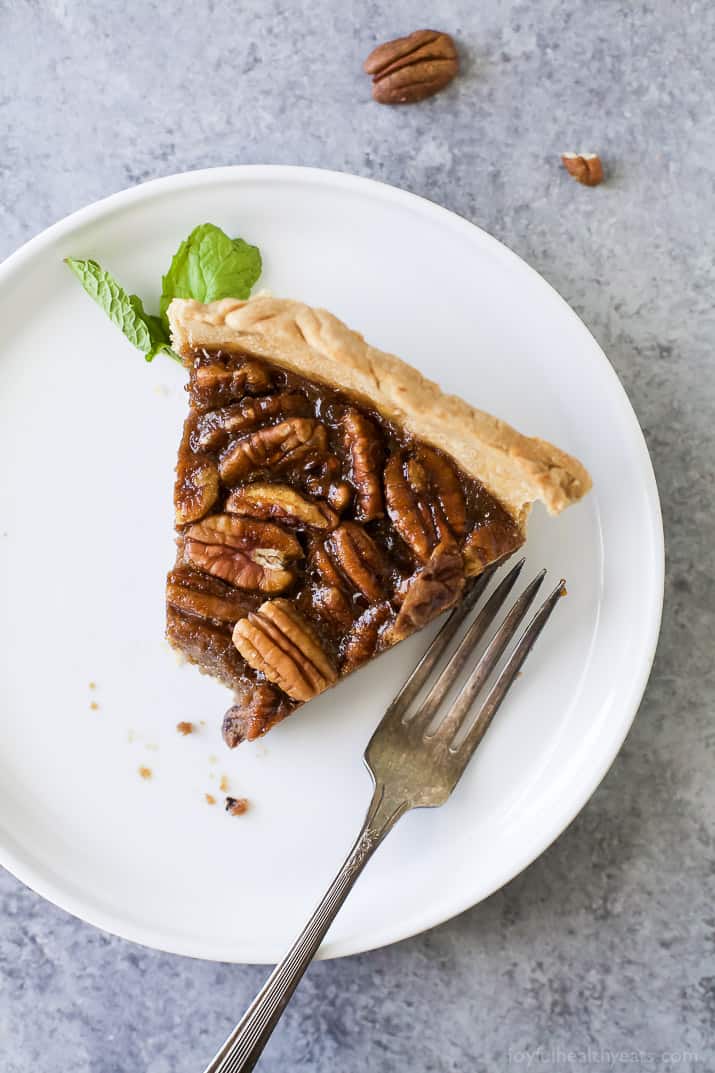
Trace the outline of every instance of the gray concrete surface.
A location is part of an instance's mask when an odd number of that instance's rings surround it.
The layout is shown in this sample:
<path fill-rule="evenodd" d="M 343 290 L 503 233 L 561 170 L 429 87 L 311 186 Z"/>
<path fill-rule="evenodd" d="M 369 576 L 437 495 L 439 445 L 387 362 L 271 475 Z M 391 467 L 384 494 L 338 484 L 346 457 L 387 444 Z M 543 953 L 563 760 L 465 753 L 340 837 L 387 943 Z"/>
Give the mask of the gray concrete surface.
<path fill-rule="evenodd" d="M 715 7 L 707 0 L 480 0 L 441 0 L 440 4 L 266 0 L 238 2 L 6 0 L 0 4 L 0 256 L 77 207 L 136 182 L 186 169 L 238 162 L 290 162 L 324 166 L 373 176 L 428 196 L 479 223 L 527 259 L 571 302 L 601 342 L 630 394 L 649 441 L 662 497 L 668 549 L 668 576 L 662 640 L 641 713 L 610 774 L 571 828 L 531 868 L 486 902 L 427 935 L 375 953 L 313 967 L 264 1057 L 261 1069 L 320 1073 L 542 1070 L 715 1070 L 715 960 L 713 956 L 713 654 L 714 618 L 713 480 L 715 468 L 714 295 Z M 70 1070 L 74 1073 L 196 1073 L 262 981 L 264 969 L 200 963 L 151 952 L 103 934 L 63 914 L 5 875 L 0 880 L 0 1066 L 5 1073 Z M 434 23 L 456 34 L 463 57 L 463 75 L 443 96 L 411 109 L 389 110 L 371 104 L 360 62 L 376 41 Z M 574 148 L 601 151 L 608 171 L 608 185 L 592 192 L 569 182 L 557 165 L 558 153 Z"/>

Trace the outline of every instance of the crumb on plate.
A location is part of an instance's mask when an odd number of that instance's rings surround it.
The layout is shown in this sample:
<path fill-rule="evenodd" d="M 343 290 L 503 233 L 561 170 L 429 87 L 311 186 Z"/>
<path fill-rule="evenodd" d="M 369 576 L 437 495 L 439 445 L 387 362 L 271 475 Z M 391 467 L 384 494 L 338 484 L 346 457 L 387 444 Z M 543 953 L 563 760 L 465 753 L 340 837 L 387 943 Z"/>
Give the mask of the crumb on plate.
<path fill-rule="evenodd" d="M 248 811 L 249 803 L 246 798 L 235 798 L 228 795 L 225 800 L 225 809 L 230 815 L 237 816 L 241 815 Z"/>
<path fill-rule="evenodd" d="M 178 733 L 184 736 L 187 736 L 193 732 L 194 728 L 193 723 L 188 721 L 181 721 L 176 725 L 176 729 Z"/>
<path fill-rule="evenodd" d="M 148 780 L 152 778 L 152 771 L 148 766 L 141 765 L 138 769 L 138 773 L 142 779 Z"/>
<path fill-rule="evenodd" d="M 92 710 L 94 711 L 99 710 L 99 705 L 96 701 L 92 701 L 89 706 L 91 711 Z"/>
<path fill-rule="evenodd" d="M 205 793 L 204 796 L 207 804 L 211 805 L 215 805 L 217 799 L 213 795 L 209 793 Z"/>
<path fill-rule="evenodd" d="M 88 686 L 90 690 L 94 690 L 97 688 L 96 683 L 95 681 L 89 681 Z"/>
<path fill-rule="evenodd" d="M 210 765 L 214 765 L 218 763 L 218 758 L 216 755 L 212 754 L 208 756 L 208 761 Z"/>
<path fill-rule="evenodd" d="M 224 774 L 220 777 L 219 788 L 222 793 L 227 793 L 229 786 L 229 778 Z"/>

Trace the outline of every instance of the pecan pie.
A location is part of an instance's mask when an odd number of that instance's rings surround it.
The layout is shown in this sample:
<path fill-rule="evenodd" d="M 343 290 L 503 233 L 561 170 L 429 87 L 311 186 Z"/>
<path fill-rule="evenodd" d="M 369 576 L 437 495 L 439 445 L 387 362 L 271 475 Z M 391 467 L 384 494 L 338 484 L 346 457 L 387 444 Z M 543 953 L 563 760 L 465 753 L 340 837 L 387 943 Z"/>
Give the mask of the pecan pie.
<path fill-rule="evenodd" d="M 223 734 L 229 747 L 257 737 L 343 677 L 427 623 L 458 601 L 467 580 L 522 545 L 529 506 L 538 498 L 555 514 L 585 494 L 591 479 L 579 462 L 543 441 L 527 437 L 440 389 L 398 358 L 376 350 L 329 313 L 292 301 L 258 296 L 246 302 L 228 299 L 206 305 L 176 298 L 169 308 L 173 343 L 189 371 L 190 409 L 179 450 L 175 491 L 177 558 L 167 582 L 167 634 L 170 642 L 198 667 L 233 689 L 235 702 L 224 717 Z"/>

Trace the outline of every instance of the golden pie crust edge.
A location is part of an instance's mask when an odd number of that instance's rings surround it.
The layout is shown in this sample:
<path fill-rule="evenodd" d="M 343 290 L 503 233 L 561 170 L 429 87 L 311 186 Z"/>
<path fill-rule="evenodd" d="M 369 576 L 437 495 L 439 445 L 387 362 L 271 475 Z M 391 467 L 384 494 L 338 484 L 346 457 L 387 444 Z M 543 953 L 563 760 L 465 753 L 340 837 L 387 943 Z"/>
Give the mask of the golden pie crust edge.
<path fill-rule="evenodd" d="M 174 350 L 188 362 L 193 349 L 203 347 L 241 351 L 263 358 L 289 370 L 354 395 L 417 438 L 451 455 L 466 474 L 480 481 L 524 529 L 530 505 L 541 500 L 553 515 L 582 498 L 592 485 L 589 474 L 579 461 L 544 440 L 523 435 L 501 420 L 474 408 L 457 396 L 444 393 L 437 384 L 394 355 L 376 349 L 331 313 L 293 300 L 259 295 L 245 301 L 227 298 L 206 305 L 193 300 L 174 299 L 168 309 Z"/>

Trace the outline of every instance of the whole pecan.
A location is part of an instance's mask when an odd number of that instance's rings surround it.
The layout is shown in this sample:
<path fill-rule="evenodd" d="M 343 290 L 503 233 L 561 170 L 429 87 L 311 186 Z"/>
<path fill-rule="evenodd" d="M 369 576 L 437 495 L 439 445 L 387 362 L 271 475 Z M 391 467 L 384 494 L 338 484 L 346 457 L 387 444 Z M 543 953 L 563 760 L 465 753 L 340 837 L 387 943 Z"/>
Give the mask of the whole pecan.
<path fill-rule="evenodd" d="M 387 567 L 383 554 L 365 530 L 357 523 L 348 521 L 343 523 L 329 536 L 325 546 L 333 561 L 354 588 L 360 591 L 366 599 L 373 601 L 381 599 L 384 595 L 384 579 Z"/>
<path fill-rule="evenodd" d="M 186 532 L 185 557 L 192 565 L 239 588 L 267 593 L 282 592 L 291 585 L 295 575 L 290 565 L 304 554 L 296 537 L 277 525 L 238 517 L 228 514 L 213 515 L 190 527 Z"/>
<path fill-rule="evenodd" d="M 364 62 L 364 71 L 373 78 L 373 98 L 380 103 L 392 104 L 417 102 L 436 93 L 449 84 L 458 72 L 458 56 L 453 40 L 448 34 L 433 30 L 424 29 L 380 45 L 373 50 Z"/>
<path fill-rule="evenodd" d="M 306 398 L 299 394 L 287 394 L 244 398 L 238 403 L 225 407 L 209 411 L 201 415 L 191 436 L 191 446 L 195 451 L 216 450 L 224 446 L 232 436 L 251 431 L 257 427 L 279 417 L 304 416 L 309 413 L 309 406 Z"/>
<path fill-rule="evenodd" d="M 314 419 L 296 417 L 256 431 L 233 442 L 221 456 L 219 467 L 221 479 L 230 486 L 248 477 L 258 470 L 281 470 L 313 454 L 317 457 L 327 450 L 327 432 L 325 426 Z"/>
<path fill-rule="evenodd" d="M 239 652 L 250 666 L 276 685 L 293 700 L 304 702 L 314 697 L 336 681 L 337 675 L 334 667 L 307 623 L 288 600 L 280 599 L 265 601 L 257 611 L 238 621 L 233 633 L 233 642 Z"/>
<path fill-rule="evenodd" d="M 297 528 L 304 529 L 332 530 L 338 523 L 338 516 L 325 502 L 302 495 L 288 485 L 256 482 L 236 489 L 228 497 L 225 508 L 227 512 L 263 519 L 272 519 Z"/>
<path fill-rule="evenodd" d="M 381 482 L 381 477 L 383 462 L 383 450 L 376 427 L 371 421 L 357 410 L 350 407 L 344 414 L 341 424 L 345 447 L 351 461 L 350 478 L 357 492 L 356 503 L 356 518 L 361 521 L 371 521 L 384 515 L 384 509 Z"/>

